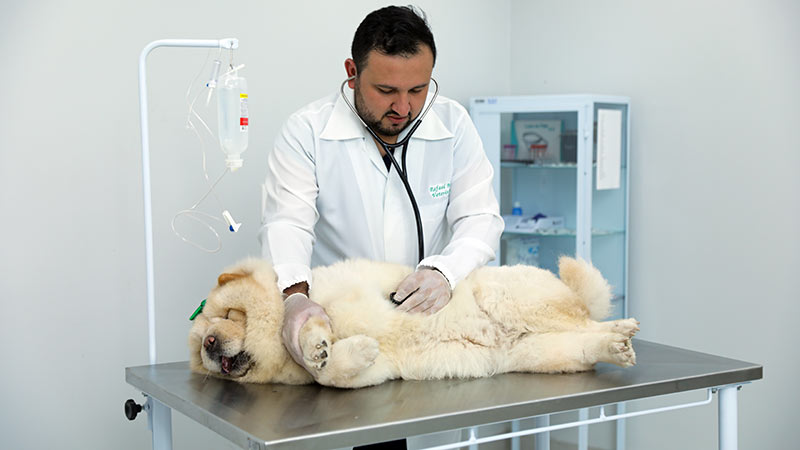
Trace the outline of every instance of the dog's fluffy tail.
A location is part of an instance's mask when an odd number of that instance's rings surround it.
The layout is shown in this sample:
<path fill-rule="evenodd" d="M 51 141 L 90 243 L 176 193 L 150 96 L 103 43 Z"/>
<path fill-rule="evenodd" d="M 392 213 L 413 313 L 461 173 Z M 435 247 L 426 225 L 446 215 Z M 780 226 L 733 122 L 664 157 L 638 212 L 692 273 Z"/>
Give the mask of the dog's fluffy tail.
<path fill-rule="evenodd" d="M 601 320 L 609 316 L 611 308 L 611 288 L 600 272 L 586 260 L 562 256 L 559 260 L 559 276 L 564 283 L 583 300 L 589 311 L 590 318 L 594 320 Z"/>

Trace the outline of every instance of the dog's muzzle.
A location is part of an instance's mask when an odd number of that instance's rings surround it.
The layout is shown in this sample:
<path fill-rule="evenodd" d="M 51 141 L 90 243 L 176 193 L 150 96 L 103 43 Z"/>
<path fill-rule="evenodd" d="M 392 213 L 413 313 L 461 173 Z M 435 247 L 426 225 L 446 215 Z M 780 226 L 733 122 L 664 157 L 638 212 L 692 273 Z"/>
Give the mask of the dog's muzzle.
<path fill-rule="evenodd" d="M 221 350 L 221 346 L 218 339 L 214 336 L 207 336 L 203 342 L 203 347 L 206 354 L 210 360 L 219 362 L 220 372 L 225 375 L 241 376 L 249 370 L 251 359 L 250 355 L 243 351 L 233 356 L 224 355 Z"/>

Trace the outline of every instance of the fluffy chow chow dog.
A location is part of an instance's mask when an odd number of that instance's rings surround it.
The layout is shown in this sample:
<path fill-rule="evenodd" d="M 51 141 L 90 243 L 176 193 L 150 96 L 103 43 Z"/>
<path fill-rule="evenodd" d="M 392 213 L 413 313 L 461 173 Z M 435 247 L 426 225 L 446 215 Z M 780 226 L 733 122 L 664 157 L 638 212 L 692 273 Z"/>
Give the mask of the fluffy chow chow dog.
<path fill-rule="evenodd" d="M 564 257 L 559 261 L 560 279 L 547 270 L 525 266 L 483 267 L 473 272 L 454 289 L 450 303 L 438 313 L 428 316 L 397 311 L 388 296 L 413 269 L 405 266 L 356 259 L 314 269 L 310 298 L 322 306 L 331 319 L 330 327 L 322 321 L 309 320 L 300 331 L 300 343 L 309 372 L 294 362 L 282 344 L 281 335 L 284 308 L 274 272 L 267 262 L 251 258 L 224 271 L 189 332 L 190 364 L 193 371 L 242 382 L 300 384 L 314 382 L 344 388 L 363 387 L 398 378 L 414 380 L 450 378 L 484 377 L 506 372 L 562 373 L 591 370 L 598 361 L 629 367 L 636 362 L 630 338 L 639 330 L 636 319 L 601 322 L 610 309 L 610 288 L 598 270 L 585 261 Z"/>

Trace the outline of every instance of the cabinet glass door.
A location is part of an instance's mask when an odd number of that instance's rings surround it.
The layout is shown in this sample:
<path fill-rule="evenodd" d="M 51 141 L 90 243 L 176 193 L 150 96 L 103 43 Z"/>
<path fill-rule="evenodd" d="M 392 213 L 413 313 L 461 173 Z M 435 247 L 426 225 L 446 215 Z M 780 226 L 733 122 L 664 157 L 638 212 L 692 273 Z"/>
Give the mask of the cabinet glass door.
<path fill-rule="evenodd" d="M 558 257 L 565 254 L 573 256 L 576 252 L 577 211 L 576 207 L 577 187 L 577 141 L 578 111 L 562 111 L 558 112 L 522 112 L 501 114 L 501 213 L 507 221 L 501 249 L 501 264 L 531 264 L 556 272 Z M 514 216 L 515 205 L 521 208 L 521 215 Z"/>

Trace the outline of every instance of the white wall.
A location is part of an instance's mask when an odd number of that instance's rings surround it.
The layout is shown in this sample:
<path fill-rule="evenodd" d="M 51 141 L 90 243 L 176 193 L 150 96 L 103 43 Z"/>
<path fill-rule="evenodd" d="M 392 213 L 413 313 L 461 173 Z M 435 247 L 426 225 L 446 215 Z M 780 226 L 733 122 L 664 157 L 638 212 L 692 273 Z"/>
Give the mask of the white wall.
<path fill-rule="evenodd" d="M 800 312 L 800 146 L 793 132 L 800 120 L 800 4 L 794 1 L 705 1 L 647 2 L 625 1 L 512 1 L 512 41 L 511 90 L 513 94 L 596 93 L 628 95 L 632 98 L 630 282 L 631 313 L 642 322 L 640 338 L 764 364 L 765 379 L 740 391 L 740 448 L 779 449 L 796 448 L 800 435 L 791 411 L 800 398 L 792 383 L 800 369 L 797 348 L 800 336 L 795 320 Z M 716 448 L 715 407 L 709 407 L 630 420 L 628 449 Z"/>
<path fill-rule="evenodd" d="M 174 212 L 189 206 L 204 192 L 197 146 L 184 129 L 183 91 L 206 57 L 206 51 L 158 49 L 149 58 L 158 317 L 159 361 L 185 360 L 186 318 L 209 289 L 220 268 L 245 255 L 258 253 L 256 238 L 263 160 L 284 117 L 306 102 L 337 89 L 353 31 L 362 17 L 383 2 L 235 2 L 235 10 L 221 10 L 221 1 L 111 2 L 5 1 L 0 19 L 0 52 L 6 62 L 0 80 L 0 224 L 0 282 L 4 320 L 0 336 L 9 346 L 0 371 L 0 448 L 147 448 L 150 439 L 143 419 L 129 424 L 122 414 L 122 401 L 139 394 L 124 382 L 124 367 L 147 363 L 144 262 L 136 63 L 141 49 L 150 40 L 171 37 L 212 38 L 236 35 L 242 42 L 235 60 L 247 64 L 252 126 L 245 168 L 221 182 L 219 196 L 245 227 L 237 236 L 226 236 L 222 253 L 209 257 L 178 241 L 168 227 Z M 765 364 L 766 379 L 741 392 L 742 448 L 789 448 L 798 437 L 787 406 L 798 398 L 788 381 L 799 369 L 795 351 L 799 264 L 798 146 L 789 131 L 799 118 L 797 30 L 798 8 L 793 2 L 680 2 L 661 7 L 619 2 L 429 1 L 419 2 L 429 14 L 441 55 L 435 70 L 444 94 L 465 103 L 471 95 L 591 92 L 627 94 L 633 98 L 631 280 L 632 312 L 644 323 L 641 337 Z M 707 406 L 677 432 L 676 417 L 669 414 L 631 421 L 629 448 L 651 448 L 655 441 L 667 448 L 714 448 L 714 412 Z M 221 438 L 175 413 L 175 448 L 233 448 Z M 210 175 L 221 170 L 219 154 L 209 147 Z"/>
<path fill-rule="evenodd" d="M 166 38 L 217 38 L 235 36 L 241 41 L 234 60 L 244 64 L 250 87 L 251 133 L 244 168 L 223 180 L 217 192 L 225 207 L 245 224 L 239 234 L 225 237 L 223 251 L 210 257 L 174 238 L 169 224 L 176 211 L 189 207 L 205 192 L 197 143 L 185 129 L 184 91 L 206 58 L 207 50 L 156 49 L 148 59 L 158 318 L 159 362 L 185 360 L 189 315 L 209 290 L 221 268 L 242 257 L 261 253 L 254 233 L 259 226 L 260 190 L 266 153 L 285 117 L 305 103 L 338 90 L 355 28 L 366 14 L 386 3 L 366 0 L 352 2 L 174 1 L 113 2 L 85 0 L 72 2 L 46 1 L 4 2 L 0 16 L 0 53 L 6 62 L 0 84 L 0 232 L 0 285 L 4 315 L 0 335 L 7 346 L 0 372 L 0 447 L 9 449 L 72 448 L 148 448 L 150 436 L 145 418 L 130 424 L 121 413 L 124 399 L 142 397 L 124 381 L 124 367 L 148 363 L 147 346 L 137 64 L 140 50 L 151 40 Z M 445 95 L 466 103 L 470 95 L 496 92 L 508 95 L 509 39 L 509 2 L 423 1 L 441 52 L 435 72 Z M 233 448 L 224 439 L 174 413 L 175 448 Z M 221 154 L 209 144 L 209 173 L 213 178 L 222 171 Z M 212 200 L 206 211 L 218 213 Z"/>

